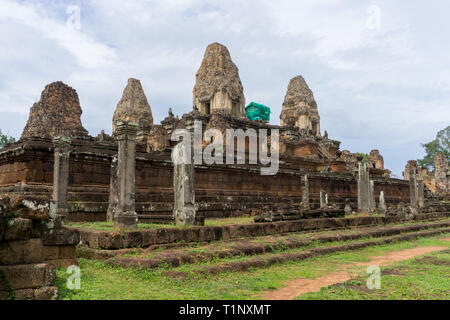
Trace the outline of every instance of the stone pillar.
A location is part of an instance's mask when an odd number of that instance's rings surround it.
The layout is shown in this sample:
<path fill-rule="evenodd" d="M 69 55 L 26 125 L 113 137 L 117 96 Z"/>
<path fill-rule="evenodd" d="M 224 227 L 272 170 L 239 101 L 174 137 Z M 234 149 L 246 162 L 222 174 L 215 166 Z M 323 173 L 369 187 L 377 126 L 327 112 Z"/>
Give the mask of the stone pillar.
<path fill-rule="evenodd" d="M 379 208 L 380 212 L 385 213 L 387 211 L 387 207 L 385 202 L 384 191 L 380 191 L 379 200 Z"/>
<path fill-rule="evenodd" d="M 306 209 L 310 209 L 309 189 L 308 175 L 305 175 L 302 180 L 302 199 L 303 207 Z"/>
<path fill-rule="evenodd" d="M 322 209 L 326 209 L 328 205 L 328 198 L 327 194 L 324 190 L 320 190 L 320 208 Z"/>
<path fill-rule="evenodd" d="M 439 195 L 445 195 L 448 191 L 448 180 L 447 176 L 448 172 L 448 160 L 446 156 L 441 152 L 435 152 L 434 157 L 435 176 L 436 192 Z"/>
<path fill-rule="evenodd" d="M 409 179 L 410 199 L 410 204 L 412 208 L 417 208 L 417 189 L 416 178 L 416 174 L 414 170 L 410 170 L 409 175 Z"/>
<path fill-rule="evenodd" d="M 109 204 L 107 214 L 107 222 L 113 222 L 118 210 L 118 188 L 117 169 L 118 159 L 116 154 L 112 159 L 111 162 L 110 186 L 109 199 Z"/>
<path fill-rule="evenodd" d="M 419 208 L 423 208 L 425 207 L 424 190 L 424 181 L 422 180 L 418 180 L 417 183 L 417 198 L 418 206 Z"/>
<path fill-rule="evenodd" d="M 130 121 L 126 122 L 118 121 L 116 124 L 115 137 L 118 142 L 117 178 L 118 192 L 118 198 L 117 211 L 114 218 L 115 226 L 120 229 L 127 228 L 136 228 L 138 220 L 135 208 L 135 178 L 136 156 L 136 137 L 138 128 L 138 124 Z"/>
<path fill-rule="evenodd" d="M 50 213 L 50 216 L 54 222 L 54 227 L 62 227 L 64 220 L 68 213 L 67 195 L 68 191 L 69 167 L 70 154 L 71 138 L 63 136 L 54 137 L 54 163 L 53 184 L 52 209 Z"/>
<path fill-rule="evenodd" d="M 370 185 L 369 178 L 369 169 L 367 163 L 358 163 L 358 179 L 357 183 L 358 191 L 358 210 L 361 211 L 369 212 L 370 211 L 369 204 L 369 188 L 370 190 L 369 183 Z"/>
<path fill-rule="evenodd" d="M 194 180 L 194 163 L 193 158 L 194 152 L 191 152 L 191 156 L 190 161 L 183 161 L 185 153 L 186 143 L 181 142 L 173 149 L 174 169 L 173 183 L 174 191 L 174 218 L 177 225 L 195 225 L 196 208 L 195 203 Z M 184 163 L 189 162 L 191 163 Z"/>
<path fill-rule="evenodd" d="M 376 206 L 374 190 L 374 182 L 373 180 L 369 180 L 369 212 L 373 212 L 376 210 Z"/>

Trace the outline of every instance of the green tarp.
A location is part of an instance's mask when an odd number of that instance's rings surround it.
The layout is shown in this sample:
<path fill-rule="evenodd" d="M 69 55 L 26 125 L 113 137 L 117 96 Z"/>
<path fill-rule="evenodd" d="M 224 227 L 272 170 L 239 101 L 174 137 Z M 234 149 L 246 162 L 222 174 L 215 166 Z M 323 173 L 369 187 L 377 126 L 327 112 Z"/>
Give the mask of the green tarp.
<path fill-rule="evenodd" d="M 270 108 L 264 105 L 254 102 L 252 102 L 246 106 L 246 115 L 248 119 L 253 121 L 256 120 L 263 120 L 269 122 L 270 120 L 270 112 L 271 114 Z"/>

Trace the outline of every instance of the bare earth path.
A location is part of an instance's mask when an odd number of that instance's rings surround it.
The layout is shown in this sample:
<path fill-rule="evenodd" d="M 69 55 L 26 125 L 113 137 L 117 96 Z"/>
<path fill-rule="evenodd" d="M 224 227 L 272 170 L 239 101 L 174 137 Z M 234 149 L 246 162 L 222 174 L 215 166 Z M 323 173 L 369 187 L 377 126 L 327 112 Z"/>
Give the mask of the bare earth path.
<path fill-rule="evenodd" d="M 261 297 L 266 300 L 291 300 L 302 294 L 310 292 L 318 292 L 321 288 L 350 280 L 357 276 L 352 274 L 347 270 L 351 267 L 358 266 L 368 266 L 372 265 L 383 266 L 387 266 L 397 262 L 411 259 L 421 255 L 428 254 L 437 251 L 448 249 L 448 247 L 426 246 L 428 247 L 420 247 L 391 252 L 385 255 L 372 257 L 369 262 L 361 262 L 347 265 L 337 266 L 340 270 L 335 272 L 329 273 L 321 277 L 314 279 L 310 279 L 300 278 L 289 281 L 286 286 L 280 289 L 267 291 Z"/>

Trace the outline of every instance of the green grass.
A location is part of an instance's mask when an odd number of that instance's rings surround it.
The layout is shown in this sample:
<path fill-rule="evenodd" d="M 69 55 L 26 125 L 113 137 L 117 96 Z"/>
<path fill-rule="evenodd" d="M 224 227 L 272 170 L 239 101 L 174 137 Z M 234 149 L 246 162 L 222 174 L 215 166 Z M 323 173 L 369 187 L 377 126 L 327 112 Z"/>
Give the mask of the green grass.
<path fill-rule="evenodd" d="M 79 263 L 81 270 L 81 291 L 68 290 L 65 285 L 68 276 L 63 269 L 57 269 L 57 284 L 60 289 L 60 299 L 67 299 L 211 299 L 258 299 L 263 290 L 274 289 L 282 287 L 286 281 L 296 278 L 315 278 L 329 272 L 335 271 L 338 265 L 362 261 L 369 261 L 371 256 L 382 255 L 388 252 L 420 246 L 449 246 L 449 242 L 440 240 L 436 238 L 426 238 L 417 240 L 367 248 L 362 250 L 344 252 L 298 261 L 275 265 L 261 269 L 254 269 L 247 272 L 229 272 L 214 276 L 199 276 L 191 273 L 187 278 L 181 279 L 166 276 L 163 274 L 168 268 L 151 269 L 126 269 L 91 260 L 79 259 Z M 443 274 L 436 271 L 432 266 L 433 272 L 429 275 L 419 273 L 420 269 L 414 270 L 407 287 L 400 285 L 394 287 L 399 293 L 424 285 L 422 281 L 431 281 L 425 288 L 432 289 L 428 297 L 440 299 L 447 296 L 439 291 L 449 284 L 442 279 Z M 387 281 L 382 280 L 382 285 L 388 285 Z M 412 293 L 408 297 L 415 297 Z M 425 289 L 420 291 L 425 294 Z"/>
<path fill-rule="evenodd" d="M 364 271 L 360 272 L 359 277 L 353 280 L 347 281 L 342 284 L 334 285 L 324 288 L 319 292 L 309 293 L 297 297 L 297 299 L 312 300 L 328 300 L 332 299 L 337 300 L 341 299 L 364 300 L 450 300 L 450 279 L 449 275 L 450 265 L 450 250 L 447 250 L 434 253 L 411 260 L 402 262 L 386 267 L 381 267 L 381 276 L 380 289 L 367 289 L 366 283 L 368 275 L 364 274 Z"/>
<path fill-rule="evenodd" d="M 114 225 L 114 223 L 110 222 L 66 222 L 65 225 L 69 227 L 88 229 L 92 229 L 104 231 L 111 231 L 115 230 Z M 138 230 L 152 229 L 163 228 L 176 228 L 177 226 L 173 224 L 153 224 L 139 223 L 138 226 Z"/>
<path fill-rule="evenodd" d="M 254 223 L 254 217 L 247 216 L 245 217 L 241 217 L 221 218 L 205 219 L 205 226 L 218 226 L 234 224 L 241 224 Z"/>
<path fill-rule="evenodd" d="M 92 229 L 104 231 L 114 231 L 114 223 L 110 222 L 66 222 L 66 226 L 71 227 L 77 228 Z M 253 217 L 232 217 L 234 218 L 205 219 L 205 226 L 217 226 L 234 224 L 253 223 Z M 158 224 L 142 223 L 138 223 L 138 230 L 152 229 L 165 228 L 184 228 L 189 226 L 178 226 L 174 224 Z"/>

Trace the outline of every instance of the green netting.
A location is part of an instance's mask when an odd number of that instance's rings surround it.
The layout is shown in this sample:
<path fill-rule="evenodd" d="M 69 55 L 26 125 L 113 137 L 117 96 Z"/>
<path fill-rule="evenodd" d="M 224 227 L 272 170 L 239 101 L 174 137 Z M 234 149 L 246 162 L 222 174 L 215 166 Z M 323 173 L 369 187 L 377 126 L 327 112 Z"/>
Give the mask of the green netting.
<path fill-rule="evenodd" d="M 254 102 L 252 102 L 246 106 L 246 115 L 248 119 L 253 121 L 256 120 L 263 120 L 269 122 L 270 120 L 270 112 L 271 114 L 270 108 L 264 105 Z"/>

